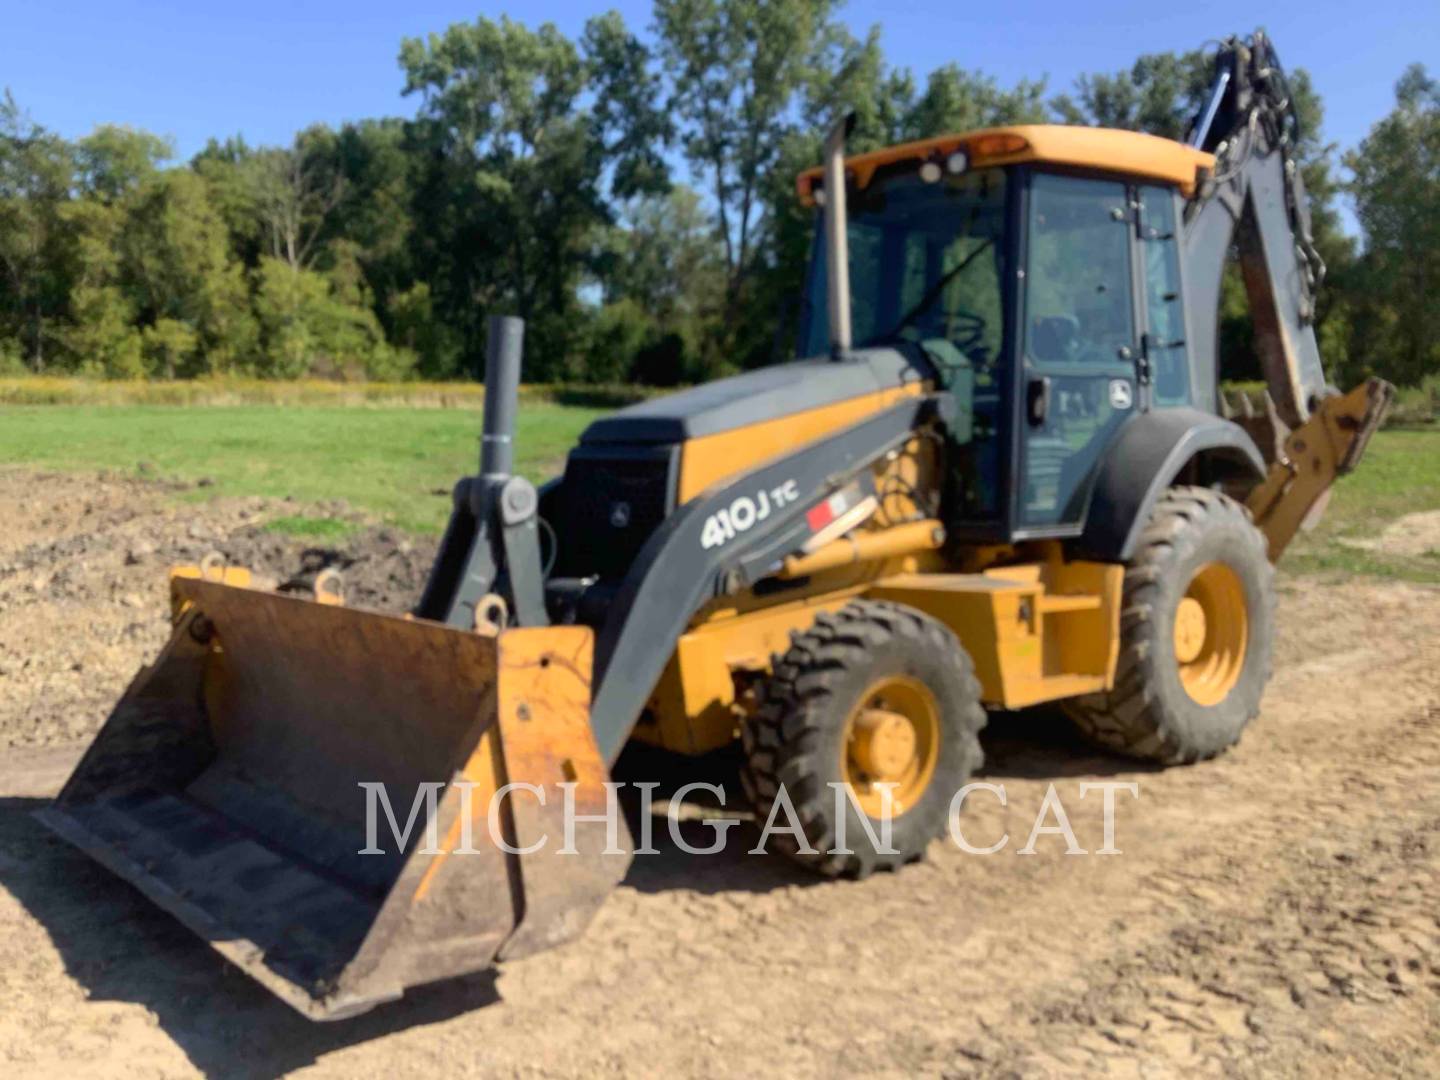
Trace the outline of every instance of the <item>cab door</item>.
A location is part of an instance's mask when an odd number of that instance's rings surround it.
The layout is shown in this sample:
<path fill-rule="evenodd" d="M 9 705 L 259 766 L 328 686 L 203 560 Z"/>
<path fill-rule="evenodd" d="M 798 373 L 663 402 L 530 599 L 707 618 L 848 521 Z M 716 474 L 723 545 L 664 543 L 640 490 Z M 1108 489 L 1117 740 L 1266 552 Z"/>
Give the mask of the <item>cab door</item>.
<path fill-rule="evenodd" d="M 1028 183 L 1025 214 L 1026 250 L 1020 311 L 1019 420 L 1022 465 L 1018 475 L 1016 535 L 1070 535 L 1081 527 L 1095 470 L 1120 425 L 1140 406 L 1137 365 L 1141 343 L 1137 325 L 1133 244 L 1134 218 L 1129 190 L 1123 182 L 1035 172 Z"/>

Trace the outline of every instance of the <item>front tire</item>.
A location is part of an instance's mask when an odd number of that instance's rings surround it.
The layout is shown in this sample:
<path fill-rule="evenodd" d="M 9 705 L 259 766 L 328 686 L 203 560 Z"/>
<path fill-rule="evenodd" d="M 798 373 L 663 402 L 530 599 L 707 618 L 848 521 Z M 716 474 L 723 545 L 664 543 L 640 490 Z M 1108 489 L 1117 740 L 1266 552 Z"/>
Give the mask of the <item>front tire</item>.
<path fill-rule="evenodd" d="M 950 801 L 983 760 L 977 736 L 987 720 L 971 661 L 951 630 L 919 611 L 895 603 L 861 600 L 818 617 L 810 630 L 798 635 L 763 687 L 761 704 L 742 732 L 746 760 L 742 773 L 745 786 L 763 821 L 783 786 L 812 852 L 806 852 L 791 834 L 772 835 L 769 847 L 824 875 L 862 877 L 877 869 L 891 869 L 922 857 L 928 844 L 946 831 Z M 878 837 L 883 806 L 882 782 L 892 784 L 892 853 L 876 850 L 865 830 L 864 813 Z M 839 836 L 835 788 L 836 783 L 847 785 L 854 799 L 843 799 L 845 854 L 830 854 Z"/>
<path fill-rule="evenodd" d="M 1065 702 L 1065 709 L 1083 734 L 1106 749 L 1167 764 L 1186 763 L 1212 757 L 1236 743 L 1257 712 L 1270 674 L 1274 632 L 1273 570 L 1267 558 L 1265 539 L 1241 504 L 1207 487 L 1173 487 L 1157 505 L 1126 571 L 1121 620 L 1121 647 L 1113 690 Z"/>

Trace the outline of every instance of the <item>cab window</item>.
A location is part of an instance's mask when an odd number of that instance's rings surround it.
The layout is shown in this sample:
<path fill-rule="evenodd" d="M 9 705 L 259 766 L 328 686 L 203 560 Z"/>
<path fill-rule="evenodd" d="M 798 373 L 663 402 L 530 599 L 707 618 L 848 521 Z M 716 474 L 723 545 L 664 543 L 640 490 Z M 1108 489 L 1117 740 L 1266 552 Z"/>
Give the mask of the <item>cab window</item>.
<path fill-rule="evenodd" d="M 1152 400 L 1156 407 L 1187 405 L 1190 401 L 1190 386 L 1180 271 L 1179 237 L 1176 219 L 1174 193 L 1169 189 L 1147 186 L 1140 188 L 1140 239 L 1146 310 L 1147 353 L 1152 369 Z"/>

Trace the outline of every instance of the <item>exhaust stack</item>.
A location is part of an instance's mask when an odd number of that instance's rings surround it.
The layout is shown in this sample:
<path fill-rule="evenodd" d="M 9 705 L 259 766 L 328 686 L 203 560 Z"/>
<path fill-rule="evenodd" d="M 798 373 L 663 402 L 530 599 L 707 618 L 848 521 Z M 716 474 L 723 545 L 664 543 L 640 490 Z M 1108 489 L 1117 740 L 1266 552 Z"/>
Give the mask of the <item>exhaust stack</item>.
<path fill-rule="evenodd" d="M 824 214 L 829 324 L 832 352 L 835 358 L 841 358 L 852 349 L 852 336 L 849 279 L 845 168 L 844 161 L 846 140 L 855 123 L 855 113 L 848 113 L 830 129 L 825 145 Z"/>

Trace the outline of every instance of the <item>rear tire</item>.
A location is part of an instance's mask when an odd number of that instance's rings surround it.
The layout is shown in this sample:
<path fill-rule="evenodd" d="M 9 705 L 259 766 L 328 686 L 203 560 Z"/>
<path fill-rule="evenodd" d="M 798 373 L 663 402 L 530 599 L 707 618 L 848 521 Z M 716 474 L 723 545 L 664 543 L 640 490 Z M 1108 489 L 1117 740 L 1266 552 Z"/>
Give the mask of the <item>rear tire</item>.
<path fill-rule="evenodd" d="M 987 720 L 971 661 L 953 632 L 925 614 L 896 603 L 858 600 L 836 613 L 820 614 L 811 629 L 796 636 L 764 685 L 759 709 L 741 732 L 746 758 L 741 777 L 763 823 L 782 787 L 795 810 L 811 854 L 791 834 L 772 835 L 769 847 L 824 875 L 862 877 L 877 869 L 891 869 L 922 857 L 928 844 L 946 831 L 950 801 L 984 759 L 976 736 Z M 874 781 L 893 783 L 892 854 L 874 850 L 860 815 L 867 815 L 876 834 L 884 838 L 877 819 L 883 803 Z M 846 854 L 830 854 L 839 836 L 834 783 L 848 784 L 854 799 L 843 800 Z M 774 818 L 777 828 L 788 821 L 782 810 Z"/>
<path fill-rule="evenodd" d="M 1065 709 L 1083 735 L 1107 749 L 1169 765 L 1210 758 L 1233 745 L 1256 714 L 1270 673 L 1274 631 L 1273 570 L 1267 558 L 1265 539 L 1242 504 L 1206 487 L 1174 487 L 1158 502 L 1125 573 L 1120 652 L 1113 690 L 1066 701 Z"/>

